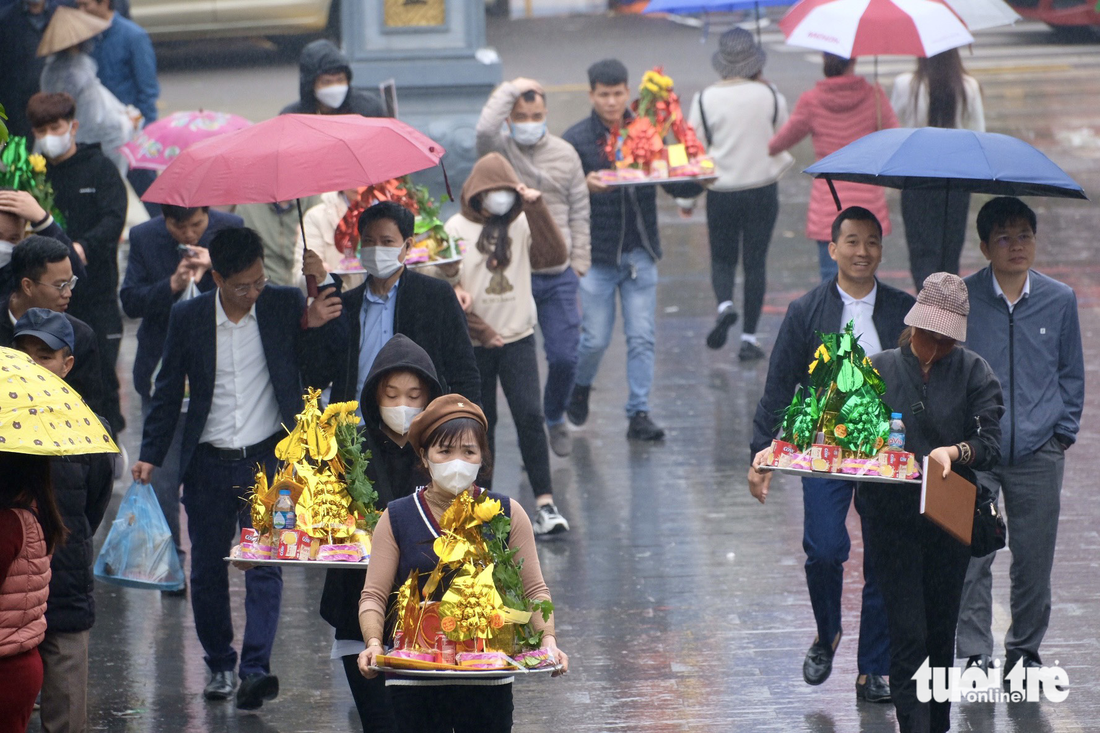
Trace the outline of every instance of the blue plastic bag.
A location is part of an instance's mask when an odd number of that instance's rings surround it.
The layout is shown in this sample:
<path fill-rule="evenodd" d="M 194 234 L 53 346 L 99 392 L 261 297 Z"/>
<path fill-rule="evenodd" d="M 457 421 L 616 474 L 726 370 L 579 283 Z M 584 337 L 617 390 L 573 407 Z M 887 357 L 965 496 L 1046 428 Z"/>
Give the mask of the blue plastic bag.
<path fill-rule="evenodd" d="M 129 587 L 158 590 L 179 590 L 185 587 L 183 572 L 169 528 L 151 485 L 135 482 L 128 489 L 94 566 L 94 577 L 106 582 Z"/>

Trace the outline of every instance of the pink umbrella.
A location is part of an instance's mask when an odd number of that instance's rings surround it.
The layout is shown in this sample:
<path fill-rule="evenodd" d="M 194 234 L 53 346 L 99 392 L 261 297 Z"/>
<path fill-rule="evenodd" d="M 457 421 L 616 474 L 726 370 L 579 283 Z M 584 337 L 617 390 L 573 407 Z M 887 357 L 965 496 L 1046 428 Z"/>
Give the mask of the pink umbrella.
<path fill-rule="evenodd" d="M 942 0 L 801 0 L 789 10 L 779 24 L 788 44 L 831 53 L 844 58 L 884 55 L 898 55 L 927 57 L 971 43 L 974 39 L 956 13 Z"/>
<path fill-rule="evenodd" d="M 287 114 L 199 143 L 182 152 L 145 193 L 142 200 L 189 207 L 288 201 L 327 192 L 372 185 L 437 165 L 445 152 L 442 146 L 403 122 L 390 118 L 368 118 L 357 115 L 311 115 Z"/>
<path fill-rule="evenodd" d="M 184 149 L 209 138 L 248 127 L 253 123 L 243 118 L 230 114 L 200 110 L 175 113 L 147 125 L 135 139 L 120 148 L 132 168 L 163 171 Z"/>

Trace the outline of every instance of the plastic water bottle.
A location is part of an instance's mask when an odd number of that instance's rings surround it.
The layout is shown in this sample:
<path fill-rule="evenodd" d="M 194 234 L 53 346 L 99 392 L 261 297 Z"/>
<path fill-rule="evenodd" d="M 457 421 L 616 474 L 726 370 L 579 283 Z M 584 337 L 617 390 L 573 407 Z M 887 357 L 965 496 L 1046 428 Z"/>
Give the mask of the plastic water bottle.
<path fill-rule="evenodd" d="M 296 518 L 292 501 L 290 495 L 289 489 L 280 489 L 279 496 L 274 505 L 273 510 L 273 528 L 276 530 L 291 529 L 295 529 Z"/>
<path fill-rule="evenodd" d="M 902 420 L 902 414 L 895 412 L 891 414 L 891 418 L 887 443 L 887 450 L 901 452 L 905 450 L 905 426 Z"/>

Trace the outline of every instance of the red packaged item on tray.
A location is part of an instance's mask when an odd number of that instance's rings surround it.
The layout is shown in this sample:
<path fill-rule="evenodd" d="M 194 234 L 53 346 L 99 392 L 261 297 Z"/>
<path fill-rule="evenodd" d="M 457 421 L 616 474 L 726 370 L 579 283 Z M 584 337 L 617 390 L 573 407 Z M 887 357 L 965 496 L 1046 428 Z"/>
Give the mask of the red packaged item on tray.
<path fill-rule="evenodd" d="M 783 468 L 790 467 L 794 458 L 799 452 L 797 446 L 787 442 L 779 440 L 773 440 L 771 458 L 769 465 Z"/>
<path fill-rule="evenodd" d="M 811 460 L 812 470 L 822 472 L 834 472 L 838 466 L 840 459 L 840 447 L 836 445 L 818 444 L 813 444 L 810 448 L 809 453 Z"/>
<path fill-rule="evenodd" d="M 256 529 L 250 528 L 242 528 L 240 538 L 240 542 L 243 546 L 246 543 L 258 544 L 260 534 Z"/>
<path fill-rule="evenodd" d="M 296 560 L 300 559 L 300 552 L 303 547 L 309 548 L 309 539 L 303 531 L 295 529 L 285 529 L 276 531 L 278 542 L 276 554 L 277 559 L 286 560 Z"/>

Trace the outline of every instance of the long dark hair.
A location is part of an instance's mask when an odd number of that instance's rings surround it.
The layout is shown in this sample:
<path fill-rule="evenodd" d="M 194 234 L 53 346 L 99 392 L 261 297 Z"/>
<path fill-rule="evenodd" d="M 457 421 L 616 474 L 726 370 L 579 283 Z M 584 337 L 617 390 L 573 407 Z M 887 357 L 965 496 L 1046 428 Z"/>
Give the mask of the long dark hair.
<path fill-rule="evenodd" d="M 967 104 L 964 80 L 965 72 L 958 49 L 952 49 L 927 58 L 918 58 L 912 86 L 913 105 L 916 109 L 922 85 L 927 88 L 929 100 L 927 125 L 931 127 L 948 128 L 956 128 L 956 118 L 966 118 Z"/>
<path fill-rule="evenodd" d="M 511 249 L 511 240 L 509 234 L 509 229 L 511 222 L 511 212 L 502 216 L 484 213 L 486 220 L 483 226 L 476 246 L 479 252 L 488 255 L 487 264 L 489 270 L 494 271 L 506 270 L 510 263 Z M 482 212 L 482 193 L 478 195 L 472 203 L 475 211 Z M 517 202 L 519 197 L 517 192 Z"/>
<path fill-rule="evenodd" d="M 51 477 L 49 457 L 5 452 L 0 452 L 0 476 L 5 477 L 0 484 L 0 509 L 24 509 L 34 513 L 42 528 L 48 553 L 52 553 L 54 548 L 63 541 L 67 532 L 56 502 Z"/>

